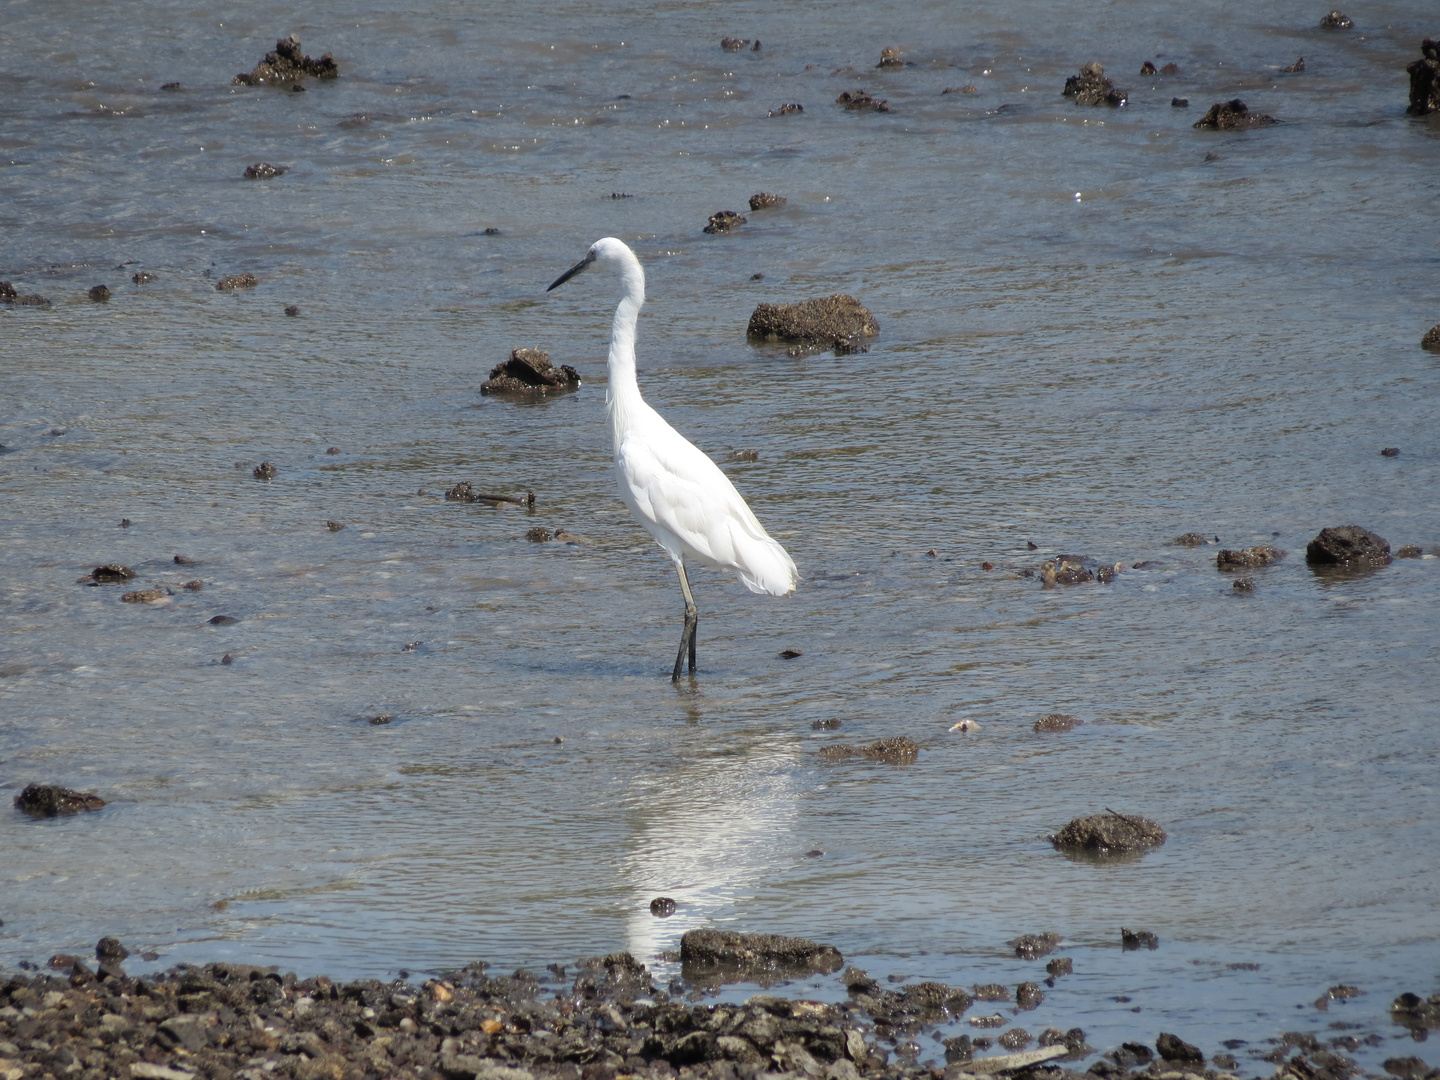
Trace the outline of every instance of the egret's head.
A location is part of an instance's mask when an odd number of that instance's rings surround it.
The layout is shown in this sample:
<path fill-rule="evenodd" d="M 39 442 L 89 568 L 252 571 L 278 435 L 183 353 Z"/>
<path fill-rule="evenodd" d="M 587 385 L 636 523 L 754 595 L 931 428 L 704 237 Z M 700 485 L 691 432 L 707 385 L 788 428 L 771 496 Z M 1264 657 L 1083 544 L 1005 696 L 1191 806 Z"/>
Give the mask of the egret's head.
<path fill-rule="evenodd" d="M 614 237 L 605 237 L 594 243 L 581 261 L 564 273 L 549 286 L 546 291 L 552 290 L 584 271 L 597 262 L 608 263 L 624 268 L 634 264 L 638 266 L 638 261 L 627 245 Z"/>

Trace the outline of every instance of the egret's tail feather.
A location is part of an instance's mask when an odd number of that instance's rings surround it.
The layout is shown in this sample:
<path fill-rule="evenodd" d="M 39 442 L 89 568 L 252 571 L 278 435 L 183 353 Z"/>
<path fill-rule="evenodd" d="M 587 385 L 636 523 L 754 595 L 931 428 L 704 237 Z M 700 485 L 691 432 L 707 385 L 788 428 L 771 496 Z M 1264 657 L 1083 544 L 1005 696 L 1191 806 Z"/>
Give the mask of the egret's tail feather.
<path fill-rule="evenodd" d="M 767 537 L 768 543 L 756 546 L 746 553 L 745 566 L 737 570 L 740 579 L 753 592 L 781 596 L 787 595 L 795 589 L 798 579 L 798 571 L 792 559 L 780 544 Z"/>

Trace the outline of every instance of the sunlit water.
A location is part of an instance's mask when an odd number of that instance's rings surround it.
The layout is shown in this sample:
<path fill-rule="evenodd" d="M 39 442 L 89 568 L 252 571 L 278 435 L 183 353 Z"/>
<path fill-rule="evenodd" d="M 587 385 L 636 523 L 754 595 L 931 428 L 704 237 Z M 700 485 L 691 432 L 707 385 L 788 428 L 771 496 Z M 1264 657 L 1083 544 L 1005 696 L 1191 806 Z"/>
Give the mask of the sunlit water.
<path fill-rule="evenodd" d="M 1012 984 L 1044 975 L 1004 946 L 1021 931 L 1061 932 L 1075 969 L 1020 1026 L 1083 1026 L 1098 1049 L 1171 1030 L 1205 1049 L 1348 1021 L 1388 1039 L 1361 1060 L 1419 1052 L 1386 1017 L 1396 993 L 1438 989 L 1437 562 L 1403 559 L 1370 576 L 1338 581 L 1308 571 L 1302 549 L 1320 527 L 1355 522 L 1428 551 L 1440 538 L 1439 360 L 1416 343 L 1440 317 L 1435 220 L 1440 124 L 1407 118 L 1405 65 L 1437 27 L 1428 4 L 1367 5 L 1351 33 L 1322 32 L 1316 5 L 1019 6 L 674 4 L 434 5 L 415 15 L 322 2 L 306 10 L 45 2 L 10 4 L 0 54 L 0 276 L 55 306 L 0 310 L 0 597 L 0 787 L 50 781 L 102 793 L 104 812 L 0 827 L 0 966 L 86 948 L 105 933 L 173 962 L 236 958 L 345 977 L 443 969 L 483 958 L 504 969 L 629 948 L 651 965 L 693 925 L 801 934 L 834 944 L 873 975 Z M 640 324 L 641 388 L 678 428 L 718 458 L 747 447 L 759 458 L 724 466 L 804 575 L 797 594 L 778 601 L 701 570 L 698 678 L 670 686 L 682 604 L 667 559 L 626 516 L 607 470 L 603 357 L 617 283 L 592 273 L 547 296 L 543 287 L 606 233 L 631 242 L 648 268 L 650 300 Z M 755 303 L 852 292 L 882 325 L 867 355 L 797 359 L 743 339 Z M 1065 858 L 1044 838 L 1072 817 L 1108 808 L 1155 817 L 1171 838 L 1142 860 L 1100 865 Z M 586 377 L 578 393 L 533 406 L 480 397 L 487 370 L 517 346 L 541 346 Z M 342 78 L 300 94 L 228 85 L 288 31 L 338 59 Z M 1184 531 L 1290 550 L 1240 597 L 1207 549 L 1168 544 Z M 1020 573 L 1059 551 L 1153 566 L 1102 585 L 1047 591 Z M 1133 95 L 1124 111 L 1080 108 L 1058 95 L 1065 76 L 1095 58 Z M 923 746 L 914 766 L 821 762 L 820 746 L 903 733 Z M 1286 124 L 1236 136 L 1191 130 L 1209 103 L 1237 96 Z M 176 594 L 152 607 L 75 579 L 112 560 Z M 764 189 L 789 198 L 728 237 L 701 235 L 705 218 Z M 534 512 L 444 502 L 440 492 L 457 481 L 537 498 Z M 889 115 L 844 113 L 832 99 L 862 85 L 895 106 Z M 1069 735 L 1036 736 L 1033 721 L 1056 710 L 1085 721 Z M 1368 992 L 1323 1014 L 1309 1003 L 1342 980 Z M 1158 952 L 1121 952 L 1120 926 L 1158 933 Z M 217 278 L 248 270 L 262 279 L 252 292 L 216 293 Z M 578 533 L 575 545 L 526 541 L 535 525 Z M 721 36 L 760 37 L 761 52 L 722 53 Z M 1181 65 L 1174 78 L 1133 74 L 1158 55 Z M 266 183 L 240 177 L 260 159 L 290 170 Z M 899 46 L 910 66 L 875 71 L 882 45 Z M 680 912 L 656 921 L 647 901 L 663 893 Z M 843 994 L 825 978 L 792 992 Z"/>

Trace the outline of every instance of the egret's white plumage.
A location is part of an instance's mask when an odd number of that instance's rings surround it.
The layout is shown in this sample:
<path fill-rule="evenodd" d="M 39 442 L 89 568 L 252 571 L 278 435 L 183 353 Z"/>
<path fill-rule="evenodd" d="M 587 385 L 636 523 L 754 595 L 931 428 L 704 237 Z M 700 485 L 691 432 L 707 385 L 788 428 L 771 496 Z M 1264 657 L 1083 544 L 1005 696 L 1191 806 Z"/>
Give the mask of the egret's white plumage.
<path fill-rule="evenodd" d="M 725 474 L 642 399 L 636 376 L 635 344 L 638 315 L 644 301 L 644 273 L 638 258 L 623 241 L 609 237 L 596 241 L 582 261 L 554 282 L 550 290 L 597 263 L 620 272 L 623 294 L 613 320 L 608 366 L 607 410 L 611 426 L 616 473 L 621 498 L 638 521 L 670 555 L 675 564 L 686 601 L 686 625 L 674 671 L 677 679 L 688 647 L 690 671 L 694 670 L 694 640 L 697 615 L 685 570 L 686 560 L 734 572 L 752 592 L 785 595 L 794 590 L 798 576 L 795 564 L 783 547 L 768 535 Z"/>

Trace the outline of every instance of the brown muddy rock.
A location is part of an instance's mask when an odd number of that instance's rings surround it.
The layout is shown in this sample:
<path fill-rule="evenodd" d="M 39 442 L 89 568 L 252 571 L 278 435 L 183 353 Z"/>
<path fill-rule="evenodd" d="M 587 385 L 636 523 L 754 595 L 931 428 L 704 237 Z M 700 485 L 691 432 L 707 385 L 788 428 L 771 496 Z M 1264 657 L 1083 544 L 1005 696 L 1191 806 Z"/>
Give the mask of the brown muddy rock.
<path fill-rule="evenodd" d="M 103 937 L 97 944 L 95 949 L 97 960 L 104 962 L 117 962 L 124 959 L 130 955 L 129 950 L 117 939 L 113 937 Z"/>
<path fill-rule="evenodd" d="M 1180 70 L 1177 64 L 1173 62 L 1168 62 L 1160 68 L 1160 74 L 1169 76 L 1178 75 Z"/>
<path fill-rule="evenodd" d="M 1038 733 L 1052 732 L 1059 733 L 1068 732 L 1084 722 L 1069 714 L 1052 713 L 1044 716 L 1035 722 L 1033 730 Z"/>
<path fill-rule="evenodd" d="M 317 60 L 303 54 L 300 39 L 293 33 L 286 38 L 277 40 L 275 49 L 269 52 L 250 72 L 237 75 L 232 81 L 232 85 L 268 85 L 297 83 L 306 76 L 322 79 L 332 79 L 338 77 L 338 68 L 331 54 L 325 53 Z"/>
<path fill-rule="evenodd" d="M 298 317 L 301 313 L 300 308 L 296 305 L 287 305 L 283 307 L 284 314 L 288 317 Z"/>
<path fill-rule="evenodd" d="M 978 88 L 970 83 L 960 87 L 947 87 L 942 90 L 942 95 L 955 93 L 970 94 L 978 93 Z"/>
<path fill-rule="evenodd" d="M 106 285 L 102 284 L 97 284 L 89 289 L 88 294 L 88 298 L 94 302 L 106 302 L 110 299 L 111 295 L 110 291 Z"/>
<path fill-rule="evenodd" d="M 1147 60 L 1143 62 L 1139 74 L 1142 76 L 1153 76 L 1159 74 L 1153 62 Z"/>
<path fill-rule="evenodd" d="M 1050 931 L 1037 934 L 1026 934 L 1011 940 L 1007 944 L 1014 949 L 1017 957 L 1021 959 L 1032 960 L 1048 955 L 1062 940 L 1061 935 Z"/>
<path fill-rule="evenodd" d="M 1407 111 L 1410 115 L 1423 116 L 1440 109 L 1440 40 L 1426 38 L 1421 45 L 1422 57 L 1408 65 L 1407 70 L 1410 77 L 1410 98 Z"/>
<path fill-rule="evenodd" d="M 1382 537 L 1356 524 L 1324 529 L 1306 546 L 1306 562 L 1313 566 L 1339 566 L 1356 568 L 1384 566 L 1391 561 L 1390 543 Z"/>
<path fill-rule="evenodd" d="M 579 373 L 570 365 L 553 366 L 548 353 L 540 349 L 518 348 L 512 351 L 508 360 L 491 369 L 488 380 L 480 386 L 482 395 L 518 395 L 527 397 L 574 390 L 581 385 Z"/>
<path fill-rule="evenodd" d="M 1284 558 L 1287 552 L 1268 545 L 1239 550 L 1222 549 L 1216 556 L 1216 565 L 1218 570 L 1224 571 L 1265 566 Z"/>
<path fill-rule="evenodd" d="M 476 492 L 471 482 L 463 480 L 445 491 L 444 496 L 445 500 L 469 503 L 511 504 L 533 509 L 535 499 L 534 492 L 528 492 L 523 496 L 513 496 L 495 493 Z M 561 530 L 557 530 L 557 539 Z"/>
<path fill-rule="evenodd" d="M 1256 585 L 1254 580 L 1250 578 L 1242 578 L 1235 580 L 1232 584 L 1232 591 L 1239 593 L 1254 593 Z"/>
<path fill-rule="evenodd" d="M 11 282 L 7 281 L 0 281 L 0 301 L 7 302 L 12 302 L 17 298 L 17 293 Z"/>
<path fill-rule="evenodd" d="M 776 109 L 770 110 L 768 115 L 771 117 L 783 116 L 803 113 L 804 110 L 802 105 L 797 103 L 787 103 L 780 106 Z"/>
<path fill-rule="evenodd" d="M 1387 1073 L 1402 1080 L 1426 1080 L 1434 1073 L 1440 1070 L 1432 1070 L 1430 1066 L 1418 1057 L 1411 1057 L 1385 1059 L 1382 1066 Z"/>
<path fill-rule="evenodd" d="M 327 520 L 326 525 L 327 530 L 333 532 L 341 531 L 346 527 L 344 523 L 333 520 Z"/>
<path fill-rule="evenodd" d="M 1391 458 L 1399 456 L 1400 452 L 1399 447 L 1385 447 L 1380 450 L 1381 456 Z"/>
<path fill-rule="evenodd" d="M 1158 938 L 1154 933 L 1144 930 L 1134 931 L 1121 927 L 1122 950 L 1131 951 L 1142 949 L 1154 950 L 1158 948 Z"/>
<path fill-rule="evenodd" d="M 1206 537 L 1200 534 L 1192 532 L 1184 534 L 1176 538 L 1172 543 L 1178 546 L 1193 547 L 1202 546 L 1210 542 Z"/>
<path fill-rule="evenodd" d="M 1069 957 L 1057 957 L 1048 962 L 1046 968 L 1047 974 L 1052 978 L 1073 974 L 1073 960 Z"/>
<path fill-rule="evenodd" d="M 1428 999 L 1422 999 L 1416 994 L 1407 992 L 1400 995 L 1392 1002 L 1391 1009 L 1392 1021 L 1413 1031 L 1440 1030 L 1440 994 L 1431 995 Z"/>
<path fill-rule="evenodd" d="M 58 786 L 32 784 L 28 785 L 14 800 L 15 807 L 25 813 L 35 817 L 52 817 L 75 814 L 86 811 L 97 810 L 105 806 L 106 802 L 94 793 L 84 793 Z"/>
<path fill-rule="evenodd" d="M 271 463 L 267 461 L 263 461 L 260 465 L 256 466 L 252 472 L 253 479 L 262 480 L 270 480 L 275 478 L 278 474 L 277 468 Z"/>
<path fill-rule="evenodd" d="M 743 39 L 726 37 L 721 39 L 721 48 L 725 51 L 739 51 L 751 44 L 750 39 Z"/>
<path fill-rule="evenodd" d="M 1115 854 L 1139 851 L 1164 844 L 1166 837 L 1164 829 L 1153 821 L 1141 817 L 1108 812 L 1075 819 L 1050 838 L 1056 849 L 1071 849 L 1103 854 Z"/>
<path fill-rule="evenodd" d="M 150 283 L 155 280 L 154 275 L 148 272 L 141 271 L 134 274 L 131 279 L 134 284 L 139 285 L 144 285 Z"/>
<path fill-rule="evenodd" d="M 804 938 L 698 929 L 686 932 L 681 938 L 680 959 L 683 967 L 692 971 L 722 970 L 741 973 L 801 971 L 830 974 L 843 967 L 843 956 L 832 946 L 819 944 Z"/>
<path fill-rule="evenodd" d="M 715 235 L 729 232 L 747 223 L 747 219 L 737 212 L 730 210 L 721 210 L 711 215 L 706 226 L 702 230 L 705 234 Z"/>
<path fill-rule="evenodd" d="M 1430 329 L 1421 339 L 1421 347 L 1429 351 L 1440 351 L 1440 323 Z M 1440 104 L 1437 104 L 1436 108 L 1440 108 Z"/>
<path fill-rule="evenodd" d="M 288 170 L 284 167 L 278 167 L 266 162 L 256 162 L 246 167 L 243 174 L 245 179 L 267 179 L 282 175 Z"/>
<path fill-rule="evenodd" d="M 764 192 L 758 192 L 749 198 L 749 208 L 753 212 L 783 206 L 787 204 L 787 199 L 781 196 Z"/>
<path fill-rule="evenodd" d="M 1092 582 L 1096 580 L 1095 574 L 1083 565 L 1085 557 L 1073 555 L 1060 555 L 1042 564 L 1040 576 L 1043 588 Z"/>
<path fill-rule="evenodd" d="M 215 287 L 217 291 L 230 291 L 255 288 L 259 283 L 259 279 L 252 273 L 246 273 L 228 276 L 220 280 Z"/>
<path fill-rule="evenodd" d="M 537 526 L 532 528 L 527 531 L 526 536 L 526 540 L 536 543 L 543 543 L 551 541 L 554 537 L 552 532 L 545 528 Z"/>
<path fill-rule="evenodd" d="M 860 758 L 894 764 L 910 764 L 917 759 L 919 747 L 914 741 L 904 736 L 894 736 L 861 746 L 832 744 L 821 749 L 818 754 L 824 761 L 837 762 Z"/>
<path fill-rule="evenodd" d="M 861 89 L 851 91 L 844 91 L 836 99 L 836 103 L 851 111 L 866 111 L 889 112 L 893 110 L 887 100 L 874 98 L 869 92 Z"/>
<path fill-rule="evenodd" d="M 651 914 L 659 918 L 666 918 L 674 914 L 677 908 L 676 902 L 673 898 L 665 897 L 657 897 L 651 900 L 649 907 Z"/>
<path fill-rule="evenodd" d="M 997 1042 L 1004 1048 L 1011 1051 L 1018 1051 L 1029 1045 L 1033 1037 L 1025 1029 L 1017 1027 L 1004 1032 L 997 1038 Z"/>
<path fill-rule="evenodd" d="M 876 68 L 899 68 L 905 66 L 899 48 L 893 47 L 886 47 L 881 49 L 881 56 Z"/>
<path fill-rule="evenodd" d="M 136 590 L 122 594 L 120 598 L 122 602 L 131 603 L 154 603 L 164 599 L 172 594 L 168 588 L 158 587 L 148 589 Z"/>
<path fill-rule="evenodd" d="M 1126 92 L 1116 89 L 1112 80 L 1105 76 L 1103 66 L 1092 61 L 1082 66 L 1077 74 L 1066 79 L 1062 94 L 1075 99 L 1076 104 L 1090 106 L 1104 105 L 1118 107 L 1125 105 L 1128 99 Z"/>
<path fill-rule="evenodd" d="M 1044 1001 L 1044 995 L 1037 984 L 1033 982 L 1025 982 L 1017 986 L 1015 1002 L 1018 1008 L 1023 1011 L 1030 1011 L 1038 1007 Z"/>
<path fill-rule="evenodd" d="M 1305 62 L 1303 56 L 1294 63 L 1283 68 L 1281 72 L 1290 74 L 1299 73 L 1305 72 Z"/>
<path fill-rule="evenodd" d="M 1421 548 L 1417 545 L 1403 545 L 1394 552 L 1395 558 L 1408 559 L 1417 559 L 1422 557 L 1422 553 Z"/>
<path fill-rule="evenodd" d="M 1320 19 L 1320 27 L 1327 29 L 1353 29 L 1353 20 L 1339 10 L 1333 10 Z"/>
<path fill-rule="evenodd" d="M 1244 130 L 1276 124 L 1281 122 L 1268 115 L 1250 112 L 1243 100 L 1237 98 L 1229 101 L 1214 104 L 1206 114 L 1191 126 L 1198 129 L 1227 130 Z"/>
<path fill-rule="evenodd" d="M 1001 984 L 978 984 L 973 987 L 974 999 L 981 1001 L 1007 1001 L 1011 998 L 1008 988 Z"/>
<path fill-rule="evenodd" d="M 1160 1057 L 1166 1061 L 1199 1065 L 1204 1063 L 1204 1056 L 1198 1048 L 1185 1042 L 1172 1034 L 1162 1032 L 1157 1037 L 1156 1048 Z"/>
<path fill-rule="evenodd" d="M 91 577 L 96 584 L 106 584 L 119 583 L 131 580 L 136 576 L 136 572 L 132 569 L 119 564 L 107 564 L 96 567 L 91 573 Z"/>
<path fill-rule="evenodd" d="M 879 334 L 878 324 L 872 314 L 855 298 L 846 294 L 834 295 L 787 304 L 760 303 L 753 311 L 747 327 L 747 338 L 753 341 L 778 341 L 839 348 L 848 346 Z"/>

